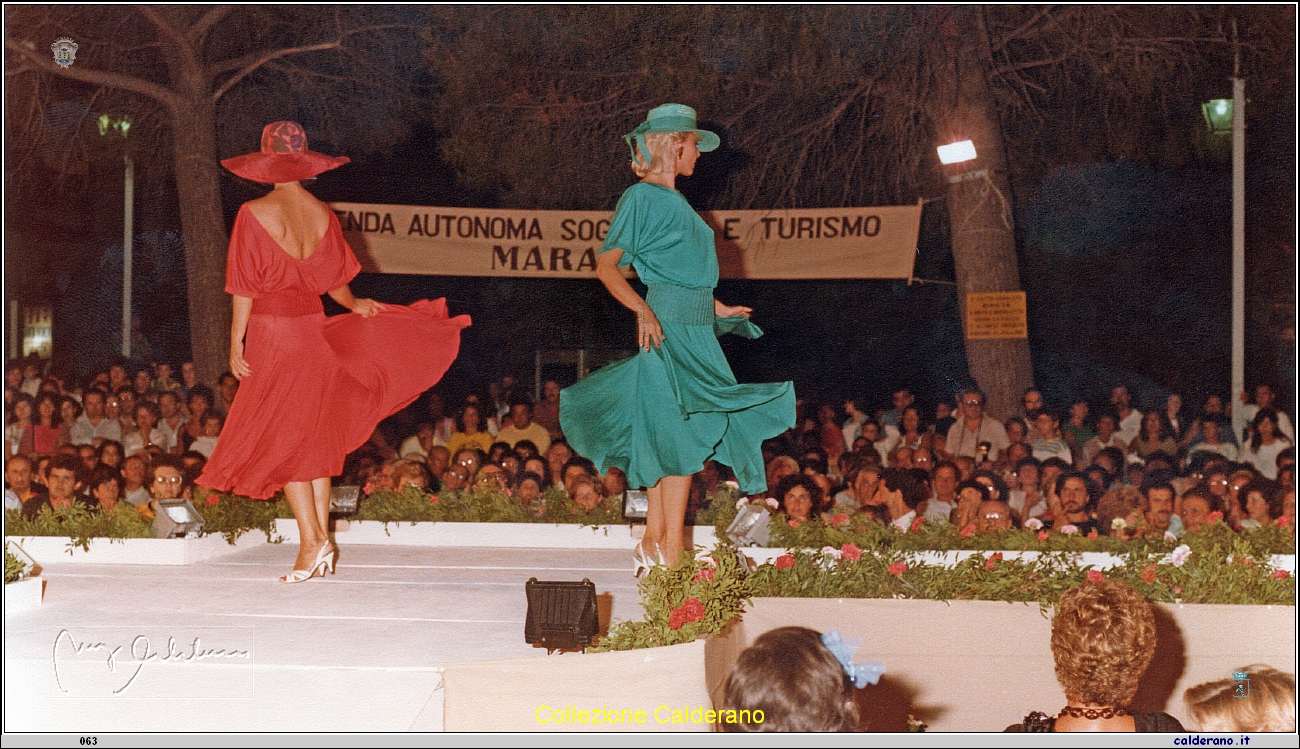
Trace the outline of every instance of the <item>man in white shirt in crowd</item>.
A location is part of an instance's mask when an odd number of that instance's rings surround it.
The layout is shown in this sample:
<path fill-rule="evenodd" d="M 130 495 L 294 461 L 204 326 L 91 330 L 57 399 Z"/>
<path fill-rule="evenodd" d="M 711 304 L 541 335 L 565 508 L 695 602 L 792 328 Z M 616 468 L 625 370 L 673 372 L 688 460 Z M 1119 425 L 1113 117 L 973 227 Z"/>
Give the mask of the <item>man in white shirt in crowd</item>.
<path fill-rule="evenodd" d="M 158 404 L 161 415 L 157 428 L 164 433 L 167 439 L 165 451 L 178 454 L 182 451 L 181 428 L 189 419 L 181 412 L 179 396 L 175 389 L 160 393 L 158 400 Z"/>
<path fill-rule="evenodd" d="M 1001 453 L 1011 443 L 1001 422 L 984 414 L 985 395 L 977 388 L 967 388 L 959 396 L 960 416 L 948 431 L 945 448 L 950 455 L 972 457 L 978 466 L 983 461 L 996 461 Z"/>
<path fill-rule="evenodd" d="M 1141 428 L 1142 413 L 1131 406 L 1131 397 L 1125 385 L 1112 387 L 1110 402 L 1115 408 L 1117 423 L 1117 434 L 1125 445 L 1131 445 L 1138 436 Z"/>
<path fill-rule="evenodd" d="M 1278 431 L 1294 444 L 1295 440 L 1295 433 L 1293 425 L 1287 414 L 1279 408 L 1273 388 L 1266 384 L 1260 384 L 1255 389 L 1254 403 L 1245 403 L 1239 410 L 1241 416 L 1234 420 L 1235 431 L 1240 444 L 1246 445 L 1246 428 L 1254 419 L 1261 408 L 1270 407 L 1277 409 L 1278 417 Z M 1242 393 L 1243 402 L 1246 396 Z"/>
<path fill-rule="evenodd" d="M 104 393 L 93 389 L 85 392 L 83 399 L 84 412 L 69 428 L 72 445 L 92 445 L 98 448 L 105 440 L 121 441 L 122 437 L 121 424 L 115 419 L 106 418 L 106 402 Z"/>

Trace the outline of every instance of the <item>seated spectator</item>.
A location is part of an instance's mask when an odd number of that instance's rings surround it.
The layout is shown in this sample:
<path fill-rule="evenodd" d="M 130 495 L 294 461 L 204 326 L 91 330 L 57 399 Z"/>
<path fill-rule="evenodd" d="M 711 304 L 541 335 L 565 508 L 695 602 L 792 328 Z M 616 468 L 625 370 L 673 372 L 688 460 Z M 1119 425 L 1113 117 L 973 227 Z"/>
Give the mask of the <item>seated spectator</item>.
<path fill-rule="evenodd" d="M 179 454 L 185 450 L 183 439 L 183 427 L 188 420 L 181 408 L 178 391 L 174 390 L 169 390 L 159 394 L 158 403 L 160 418 L 157 426 L 167 437 L 165 451 L 171 454 Z"/>
<path fill-rule="evenodd" d="M 525 507 L 540 509 L 540 500 L 545 481 L 538 473 L 523 471 L 516 478 L 510 493 L 513 498 Z"/>
<path fill-rule="evenodd" d="M 1184 699 L 1191 717 L 1201 732 L 1246 733 L 1265 732 L 1296 733 L 1296 696 L 1295 677 L 1266 665 L 1256 664 L 1234 670 L 1233 678 L 1203 683 L 1186 689 Z"/>
<path fill-rule="evenodd" d="M 467 480 L 472 483 L 476 480 L 477 474 L 484 463 L 485 457 L 483 453 L 476 448 L 464 448 L 454 454 L 453 464 L 461 466 L 466 470 L 467 476 Z"/>
<path fill-rule="evenodd" d="M 111 395 L 106 403 L 106 415 L 112 416 L 114 411 L 118 412 L 117 419 L 121 427 L 121 431 L 123 436 L 136 429 L 134 418 L 136 402 L 134 391 L 129 387 L 125 387 Z"/>
<path fill-rule="evenodd" d="M 1049 411 L 1041 411 L 1035 418 L 1035 426 L 1039 438 L 1032 443 L 1032 456 L 1041 462 L 1053 458 L 1058 458 L 1069 465 L 1073 466 L 1073 458 L 1069 445 L 1062 437 L 1060 429 L 1060 419 Z"/>
<path fill-rule="evenodd" d="M 798 464 L 792 457 L 785 455 L 778 455 L 768 462 L 766 469 L 767 485 L 770 491 L 774 491 L 775 487 L 786 477 L 801 472 Z"/>
<path fill-rule="evenodd" d="M 1220 508 L 1216 506 L 1208 492 L 1198 488 L 1193 488 L 1183 495 L 1180 502 L 1179 515 L 1183 528 L 1189 533 L 1195 533 L 1210 524 L 1210 516 L 1212 512 L 1223 512 Z"/>
<path fill-rule="evenodd" d="M 1177 453 L 1178 448 L 1176 440 L 1167 432 L 1159 413 L 1155 412 L 1150 412 L 1143 415 L 1141 422 L 1141 428 L 1137 438 L 1129 446 L 1130 452 L 1145 460 L 1156 452 L 1172 455 Z"/>
<path fill-rule="evenodd" d="M 187 498 L 190 488 L 185 479 L 184 466 L 178 457 L 164 455 L 157 459 L 151 469 L 149 479 L 153 500 Z"/>
<path fill-rule="evenodd" d="M 883 472 L 875 495 L 870 502 L 871 506 L 881 507 L 891 524 L 903 532 L 909 531 L 916 516 L 916 508 L 928 495 L 926 488 L 911 472 L 898 469 L 888 469 Z"/>
<path fill-rule="evenodd" d="M 236 394 L 239 387 L 239 380 L 231 372 L 226 372 L 218 377 L 217 394 L 217 399 L 213 406 L 224 414 L 228 415 L 232 406 Z M 125 402 L 123 405 L 125 413 Z"/>
<path fill-rule="evenodd" d="M 105 512 L 114 512 L 121 498 L 121 477 L 119 471 L 109 466 L 101 465 L 87 475 L 85 501 L 89 504 L 94 503 Z"/>
<path fill-rule="evenodd" d="M 585 512 L 589 513 L 595 510 L 605 498 L 602 485 L 598 478 L 584 474 L 575 477 L 573 481 L 570 495 L 575 503 Z"/>
<path fill-rule="evenodd" d="M 192 441 L 204 436 L 203 428 L 204 419 L 213 409 L 214 395 L 210 389 L 203 385 L 197 384 L 187 390 L 185 397 L 185 402 L 187 406 L 187 419 L 182 428 L 183 442 L 192 449 Z"/>
<path fill-rule="evenodd" d="M 758 637 L 752 645 L 741 653 L 725 684 L 722 711 L 735 711 L 737 722 L 720 721 L 718 727 L 725 732 L 852 732 L 858 730 L 859 720 L 854 681 L 836 655 L 824 644 L 822 636 L 816 631 L 800 627 L 783 627 L 769 631 Z"/>
<path fill-rule="evenodd" d="M 159 394 L 171 392 L 178 392 L 181 387 L 180 383 L 173 379 L 173 368 L 170 363 L 160 362 L 155 365 L 156 377 L 153 383 L 153 388 Z"/>
<path fill-rule="evenodd" d="M 75 503 L 84 506 L 90 506 L 88 502 L 77 494 L 82 485 L 78 477 L 82 469 L 79 459 L 73 456 L 57 455 L 51 458 L 46 479 L 47 495 L 34 495 L 23 504 L 23 515 L 30 518 L 36 516 L 43 508 L 48 507 L 58 510 L 69 508 Z"/>
<path fill-rule="evenodd" d="M 973 480 L 988 488 L 989 501 L 1006 501 L 1010 495 L 1009 487 L 1003 479 L 991 470 L 980 470 L 974 475 Z"/>
<path fill-rule="evenodd" d="M 881 465 L 887 465 L 888 456 L 891 441 L 888 435 L 884 434 L 880 426 L 873 421 L 867 420 L 861 426 L 861 436 L 875 453 Z"/>
<path fill-rule="evenodd" d="M 978 514 L 976 520 L 976 530 L 981 533 L 994 533 L 1014 528 L 1014 517 L 1010 508 L 1004 501 L 990 500 L 981 503 L 978 509 Z"/>
<path fill-rule="evenodd" d="M 206 465 L 207 457 L 196 451 L 191 450 L 184 453 L 180 456 L 181 461 L 184 468 L 187 472 L 194 471 L 199 471 L 195 474 L 195 478 L 202 473 L 202 468 Z"/>
<path fill-rule="evenodd" d="M 1105 449 L 1114 449 L 1120 451 L 1120 459 L 1115 467 L 1116 471 L 1123 460 L 1123 453 L 1128 450 L 1128 445 L 1120 438 L 1116 430 L 1116 420 L 1114 416 L 1104 413 L 1097 421 L 1097 434 L 1083 444 L 1083 459 L 1086 464 L 1094 463 L 1097 455 Z M 1116 472 L 1112 470 L 1112 475 Z"/>
<path fill-rule="evenodd" d="M 434 480 L 441 482 L 446 471 L 451 461 L 451 455 L 445 446 L 441 445 L 434 445 L 430 449 L 426 462 L 426 466 Z"/>
<path fill-rule="evenodd" d="M 469 472 L 466 467 L 456 464 L 450 464 L 444 472 L 442 483 L 443 489 L 454 493 L 462 491 L 469 485 Z"/>
<path fill-rule="evenodd" d="M 1244 516 L 1239 525 L 1242 530 L 1269 526 L 1281 513 L 1281 497 L 1277 484 L 1264 478 L 1260 477 L 1249 482 L 1238 495 L 1245 498 L 1242 503 Z"/>
<path fill-rule="evenodd" d="M 1279 517 L 1285 517 L 1288 523 L 1291 527 L 1295 527 L 1295 522 L 1296 518 L 1295 511 L 1295 487 L 1287 487 L 1280 493 L 1281 509 L 1281 513 Z"/>
<path fill-rule="evenodd" d="M 818 448 L 810 448 L 805 450 L 802 459 L 798 460 L 801 471 L 810 475 L 815 474 L 827 474 L 829 467 L 829 461 L 825 452 Z"/>
<path fill-rule="evenodd" d="M 77 447 L 77 455 L 82 460 L 83 471 L 89 471 L 94 469 L 98 464 L 98 450 L 90 444 Z"/>
<path fill-rule="evenodd" d="M 394 466 L 392 474 L 395 490 L 401 492 L 408 486 L 414 486 L 422 491 L 427 490 L 429 485 L 428 476 L 422 463 L 411 460 L 400 460 Z"/>
<path fill-rule="evenodd" d="M 121 471 L 123 479 L 123 497 L 126 502 L 134 506 L 140 506 L 148 504 L 151 499 L 149 482 L 150 464 L 146 455 L 138 453 L 123 459 Z"/>
<path fill-rule="evenodd" d="M 422 462 L 426 460 L 430 450 L 436 443 L 435 430 L 433 424 L 426 422 L 422 422 L 417 425 L 415 434 L 405 439 L 398 448 L 398 453 L 401 458 L 417 458 Z"/>
<path fill-rule="evenodd" d="M 977 388 L 969 388 L 960 393 L 961 418 L 950 427 L 945 440 L 946 450 L 955 457 L 963 456 L 970 457 L 978 462 L 985 460 L 997 461 L 1001 452 L 1011 444 L 1002 423 L 984 413 L 985 395 Z"/>
<path fill-rule="evenodd" d="M 490 490 L 494 490 L 503 493 L 508 493 L 510 481 L 501 467 L 491 463 L 486 463 L 479 470 L 473 483 L 475 493 Z"/>
<path fill-rule="evenodd" d="M 595 464 L 591 461 L 580 456 L 573 456 L 565 465 L 562 472 L 562 485 L 568 495 L 573 497 L 573 482 L 579 477 L 585 475 L 598 480 L 599 476 Z"/>
<path fill-rule="evenodd" d="M 606 473 L 601 479 L 603 495 L 611 497 L 621 497 L 628 488 L 627 478 L 625 473 L 616 466 L 610 466 Z"/>
<path fill-rule="evenodd" d="M 519 457 L 521 461 L 527 457 L 538 456 L 542 454 L 537 445 L 530 440 L 526 439 L 522 439 L 515 443 L 514 451 Z"/>
<path fill-rule="evenodd" d="M 981 504 L 989 500 L 990 488 L 972 479 L 961 482 L 958 486 L 956 493 L 956 505 L 951 512 L 949 522 L 958 528 L 965 529 L 976 524 Z"/>
<path fill-rule="evenodd" d="M 1084 448 L 1096 435 L 1087 423 L 1089 412 L 1089 403 L 1083 399 L 1076 399 L 1070 406 L 1068 419 L 1062 426 L 1061 431 L 1062 437 L 1068 445 L 1078 468 L 1091 462 L 1084 457 Z"/>
<path fill-rule="evenodd" d="M 38 454 L 51 454 L 59 444 L 67 444 L 71 441 L 66 432 L 66 428 L 61 429 L 62 423 L 58 401 L 59 397 L 53 394 L 42 392 L 36 397 L 36 413 L 32 421 L 33 447 Z"/>
<path fill-rule="evenodd" d="M 1222 510 L 1230 524 L 1237 524 L 1245 517 L 1244 510 L 1244 496 L 1241 492 L 1253 481 L 1258 478 L 1259 474 L 1248 468 L 1233 471 L 1229 476 L 1226 495 L 1218 497 L 1219 501 L 1217 508 Z"/>
<path fill-rule="evenodd" d="M 33 429 L 33 418 L 35 411 L 35 400 L 24 392 L 16 395 L 10 408 L 5 428 L 5 441 L 8 455 L 25 454 L 36 454 Z"/>
<path fill-rule="evenodd" d="M 936 464 L 935 454 L 933 450 L 922 448 L 918 448 L 913 450 L 911 459 L 912 467 L 924 470 L 929 474 L 933 469 Z"/>
<path fill-rule="evenodd" d="M 1188 454 L 1189 463 L 1197 453 L 1205 452 L 1217 454 L 1230 461 L 1236 461 L 1238 457 L 1238 451 L 1235 445 L 1222 439 L 1224 433 L 1229 432 L 1227 421 L 1222 415 L 1208 415 L 1200 423 L 1200 430 L 1201 440 L 1190 447 Z"/>
<path fill-rule="evenodd" d="M 545 477 L 549 480 L 549 485 L 559 487 L 564 486 L 563 475 L 565 466 L 574 454 L 571 448 L 565 442 L 558 442 L 553 444 L 544 452 L 548 466 L 548 472 Z"/>
<path fill-rule="evenodd" d="M 793 474 L 782 479 L 776 486 L 773 492 L 778 503 L 779 511 L 785 514 L 793 526 L 817 516 L 821 512 L 823 495 L 821 487 L 806 474 Z"/>
<path fill-rule="evenodd" d="M 920 448 L 931 449 L 933 445 L 933 434 L 923 428 L 918 410 L 913 406 L 907 406 L 902 410 L 901 421 L 897 442 L 898 448 L 907 448 L 913 451 Z"/>
<path fill-rule="evenodd" d="M 32 460 L 24 454 L 8 456 L 6 463 L 5 479 L 6 483 L 4 509 L 9 510 L 22 509 L 25 503 L 45 493 L 43 487 L 33 482 L 33 467 Z"/>
<path fill-rule="evenodd" d="M 1006 728 L 1008 732 L 1065 732 L 1088 731 L 1128 732 L 1180 732 L 1184 729 L 1177 720 L 1164 713 L 1128 713 L 1126 709 L 1135 696 L 1155 653 L 1157 638 L 1154 612 L 1147 600 L 1125 583 L 1104 579 L 1089 581 L 1063 594 L 1056 608 L 1052 623 L 1051 645 L 1057 678 L 1066 696 L 1067 706 L 1054 718 L 1039 712 L 1030 713 L 1021 723 Z"/>
<path fill-rule="evenodd" d="M 1090 485 L 1081 472 L 1070 469 L 1059 474 L 1054 487 L 1057 503 L 1051 525 L 1053 529 L 1059 531 L 1067 525 L 1074 525 L 1082 536 L 1094 532 L 1101 534 L 1101 530 L 1090 512 L 1094 499 Z"/>
<path fill-rule="evenodd" d="M 492 434 L 484 428 L 478 407 L 467 403 L 456 417 L 457 429 L 447 441 L 447 448 L 453 456 L 467 448 L 474 448 L 486 452 L 494 441 Z"/>
<path fill-rule="evenodd" d="M 202 424 L 203 430 L 202 435 L 191 442 L 190 449 L 201 454 L 206 458 L 210 458 L 217 444 L 222 429 L 224 425 L 224 419 L 219 413 L 209 412 L 202 417 Z"/>
<path fill-rule="evenodd" d="M 528 440 L 534 443 L 541 452 L 548 448 L 551 440 L 548 430 L 543 426 L 532 421 L 532 404 L 525 399 L 516 399 L 511 406 L 511 424 L 500 430 L 496 438 L 507 443 L 513 448 L 519 440 Z"/>
<path fill-rule="evenodd" d="M 113 440 L 105 440 L 99 447 L 97 455 L 97 463 L 111 467 L 120 470 L 122 462 L 124 458 L 124 452 L 121 443 Z"/>
<path fill-rule="evenodd" d="M 1178 531 L 1173 526 L 1173 522 L 1175 506 L 1175 495 L 1174 488 L 1166 483 L 1146 485 L 1140 492 L 1141 501 L 1140 508 L 1146 526 L 1154 532 L 1164 533 L 1168 531 L 1178 535 Z"/>
<path fill-rule="evenodd" d="M 1292 447 L 1291 441 L 1279 429 L 1279 412 L 1271 407 L 1259 408 L 1251 424 L 1251 432 L 1240 455 L 1242 461 L 1251 465 L 1266 478 L 1273 480 L 1277 479 L 1277 459 L 1280 453 Z"/>
<path fill-rule="evenodd" d="M 928 499 L 924 512 L 926 522 L 947 523 L 957 503 L 957 491 L 960 481 L 960 470 L 953 462 L 945 461 L 940 463 L 935 467 L 933 477 L 933 494 Z"/>
<path fill-rule="evenodd" d="M 560 385 L 555 380 L 547 380 L 543 385 L 542 399 L 533 410 L 533 421 L 546 429 L 549 437 L 552 441 L 562 436 L 561 426 L 559 420 Z"/>
<path fill-rule="evenodd" d="M 150 445 L 157 445 L 165 454 L 168 450 L 170 444 L 166 434 L 156 426 L 161 416 L 161 412 L 157 404 L 149 402 L 141 402 L 136 405 L 134 416 L 137 428 L 123 436 L 123 447 L 128 456 L 136 453 L 147 452 Z"/>
<path fill-rule="evenodd" d="M 846 489 L 835 496 L 834 501 L 835 508 L 849 511 L 860 511 L 869 505 L 876 492 L 882 469 L 874 464 L 867 464 L 853 471 L 847 478 L 848 485 Z"/>
<path fill-rule="evenodd" d="M 1040 517 L 1047 512 L 1048 506 L 1040 485 L 1040 469 L 1038 461 L 1030 456 L 1015 464 L 1015 471 L 1010 478 L 1014 478 L 1017 488 L 1011 490 L 1009 504 L 1016 513 L 1020 526 L 1031 517 Z"/>

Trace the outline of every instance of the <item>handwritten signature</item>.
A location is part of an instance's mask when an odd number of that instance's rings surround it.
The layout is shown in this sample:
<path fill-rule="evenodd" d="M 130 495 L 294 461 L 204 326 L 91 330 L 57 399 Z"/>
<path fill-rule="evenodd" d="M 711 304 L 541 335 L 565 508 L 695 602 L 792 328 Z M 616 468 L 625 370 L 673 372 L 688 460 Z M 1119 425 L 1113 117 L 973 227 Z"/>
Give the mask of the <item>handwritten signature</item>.
<path fill-rule="evenodd" d="M 186 651 L 179 646 L 175 637 L 167 637 L 166 653 L 155 650 L 149 638 L 143 635 L 135 636 L 128 645 L 86 641 L 78 641 L 69 630 L 63 629 L 56 636 L 53 647 L 53 662 L 56 680 L 61 691 L 65 694 L 72 694 L 64 686 L 59 669 L 62 645 L 62 657 L 92 653 L 105 653 L 105 661 L 110 673 L 117 674 L 120 660 L 124 673 L 130 673 L 129 677 L 120 688 L 111 691 L 119 695 L 133 683 L 147 663 L 191 663 L 208 659 L 251 659 L 251 651 L 238 649 L 215 649 L 203 648 L 200 637 L 195 637 Z"/>

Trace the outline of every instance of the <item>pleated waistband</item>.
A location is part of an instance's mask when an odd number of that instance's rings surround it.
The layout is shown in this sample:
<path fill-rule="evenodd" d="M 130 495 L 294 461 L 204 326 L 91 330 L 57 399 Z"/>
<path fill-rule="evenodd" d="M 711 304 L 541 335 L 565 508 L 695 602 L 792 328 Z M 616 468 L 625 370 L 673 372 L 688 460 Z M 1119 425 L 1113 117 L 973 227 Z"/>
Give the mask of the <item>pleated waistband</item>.
<path fill-rule="evenodd" d="M 712 326 L 714 322 L 714 309 L 713 290 L 709 288 L 690 288 L 671 285 L 648 285 L 647 302 L 656 316 L 662 321 L 685 325 Z"/>
<path fill-rule="evenodd" d="M 323 305 L 319 295 L 300 291 L 279 291 L 264 294 L 254 299 L 251 314 L 258 315 L 268 315 L 282 317 L 298 317 L 316 314 L 323 314 Z"/>

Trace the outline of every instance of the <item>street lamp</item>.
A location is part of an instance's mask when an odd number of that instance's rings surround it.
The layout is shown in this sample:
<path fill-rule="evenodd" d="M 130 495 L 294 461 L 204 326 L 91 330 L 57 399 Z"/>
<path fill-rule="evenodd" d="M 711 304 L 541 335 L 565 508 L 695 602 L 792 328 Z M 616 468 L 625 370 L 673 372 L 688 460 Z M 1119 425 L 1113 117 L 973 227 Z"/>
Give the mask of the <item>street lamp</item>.
<path fill-rule="evenodd" d="M 123 293 L 122 352 L 123 356 L 129 358 L 131 353 L 131 334 L 130 321 L 131 315 L 133 211 L 133 197 L 134 165 L 129 149 L 124 149 L 124 228 Z M 98 120 L 99 133 L 103 137 L 121 137 L 125 142 L 131 125 L 130 116 L 115 116 L 102 113 Z"/>
<path fill-rule="evenodd" d="M 1233 203 L 1232 222 L 1232 316 L 1231 387 L 1232 397 L 1236 398 L 1244 393 L 1245 279 L 1245 173 L 1244 111 L 1246 103 L 1244 87 L 1244 79 L 1240 77 L 1240 49 L 1236 42 L 1236 22 L 1232 23 L 1234 48 L 1233 96 L 1231 100 L 1217 99 L 1204 103 L 1202 109 L 1208 125 L 1215 134 L 1232 134 L 1232 199 Z M 1240 440 L 1245 425 L 1243 409 L 1239 406 L 1233 409 L 1233 428 Z"/>
<path fill-rule="evenodd" d="M 971 140 L 963 140 L 946 145 L 938 146 L 937 150 L 940 162 L 945 165 L 960 163 L 977 158 L 976 150 Z"/>

